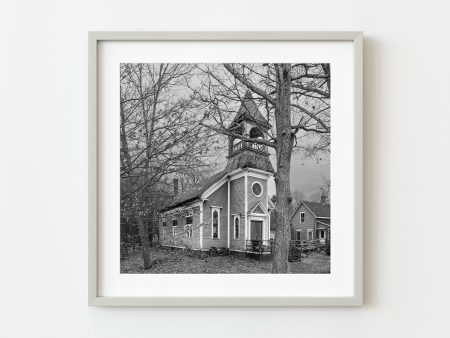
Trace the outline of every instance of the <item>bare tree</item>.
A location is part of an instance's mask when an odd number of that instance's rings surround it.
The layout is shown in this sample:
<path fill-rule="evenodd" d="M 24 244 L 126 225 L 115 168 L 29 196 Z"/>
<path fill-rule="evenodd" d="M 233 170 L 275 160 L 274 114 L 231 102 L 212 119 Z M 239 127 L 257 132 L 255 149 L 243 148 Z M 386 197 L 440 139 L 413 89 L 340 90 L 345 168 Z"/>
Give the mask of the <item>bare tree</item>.
<path fill-rule="evenodd" d="M 292 211 L 296 209 L 296 208 L 300 203 L 303 200 L 305 200 L 306 196 L 304 193 L 298 190 L 293 190 L 295 191 L 291 192 L 292 198 Z"/>
<path fill-rule="evenodd" d="M 309 196 L 309 200 L 315 202 L 322 202 L 322 197 L 324 197 L 326 202 L 329 202 L 331 198 L 331 181 L 325 177 L 322 177 L 322 183 L 318 190 L 314 192 Z"/>
<path fill-rule="evenodd" d="M 149 254 L 149 239 L 148 224 L 155 218 L 157 210 L 168 196 L 167 191 L 167 177 L 174 174 L 191 176 L 209 166 L 208 151 L 217 145 L 217 139 L 210 130 L 202 126 L 203 117 L 197 114 L 196 103 L 186 89 L 192 79 L 194 66 L 186 64 L 121 64 L 120 134 L 121 146 L 120 168 L 121 186 L 121 215 L 123 219 L 131 218 L 138 226 L 143 255 L 144 269 L 148 269 L 151 264 Z"/>
<path fill-rule="evenodd" d="M 288 269 L 288 255 L 290 235 L 290 215 L 292 200 L 290 189 L 290 169 L 292 152 L 296 149 L 304 152 L 305 156 L 315 156 L 329 151 L 330 139 L 330 68 L 328 64 L 225 64 L 223 65 L 205 65 L 200 67 L 205 77 L 202 82 L 202 86 L 194 91 L 205 112 L 205 125 L 220 133 L 247 141 L 263 144 L 274 149 L 277 161 L 275 179 L 277 201 L 275 211 L 276 228 L 274 254 L 272 273 L 286 273 Z M 237 105 L 248 90 L 252 92 L 258 105 L 265 110 L 269 121 L 275 124 L 275 128 L 268 133 L 268 140 L 260 139 L 249 139 L 245 136 L 226 130 L 227 124 L 231 119 Z"/>

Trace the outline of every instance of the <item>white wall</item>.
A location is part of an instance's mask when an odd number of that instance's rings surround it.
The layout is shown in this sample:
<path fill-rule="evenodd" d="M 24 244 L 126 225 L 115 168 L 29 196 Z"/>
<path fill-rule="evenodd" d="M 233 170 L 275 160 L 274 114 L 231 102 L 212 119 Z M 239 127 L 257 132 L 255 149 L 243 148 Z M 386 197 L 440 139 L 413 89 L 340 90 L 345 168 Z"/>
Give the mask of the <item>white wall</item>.
<path fill-rule="evenodd" d="M 0 337 L 146 337 L 159 334 L 164 337 L 231 337 L 235 336 L 280 337 L 292 334 L 308 337 L 410 337 L 443 336 L 448 332 L 449 276 L 448 249 L 450 226 L 448 202 L 450 163 L 448 155 L 450 114 L 449 95 L 450 26 L 448 1 L 332 1 L 253 1 L 231 0 L 221 2 L 205 1 L 8 1 L 0 0 L 0 104 L 1 120 L 0 211 L 1 219 L 0 272 Z M 87 164 L 87 36 L 88 30 L 363 30 L 365 34 L 365 275 L 366 305 L 361 308 L 238 309 L 208 309 L 90 308 L 86 306 Z"/>

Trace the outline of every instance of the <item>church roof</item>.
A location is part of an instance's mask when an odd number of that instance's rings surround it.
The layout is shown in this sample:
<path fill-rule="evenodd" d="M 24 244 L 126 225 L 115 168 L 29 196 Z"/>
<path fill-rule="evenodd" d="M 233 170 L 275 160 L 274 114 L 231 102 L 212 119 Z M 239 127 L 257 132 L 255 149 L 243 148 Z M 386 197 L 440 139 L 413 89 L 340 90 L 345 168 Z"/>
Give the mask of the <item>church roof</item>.
<path fill-rule="evenodd" d="M 231 172 L 239 168 L 251 168 L 260 169 L 269 172 L 274 173 L 275 171 L 271 162 L 268 156 L 261 155 L 251 151 L 241 151 L 228 158 L 228 160 L 225 171 Z"/>
<path fill-rule="evenodd" d="M 168 210 L 201 197 L 204 192 L 215 183 L 227 175 L 227 171 L 222 171 L 212 176 L 201 181 L 185 190 L 182 191 L 161 210 Z"/>
<path fill-rule="evenodd" d="M 238 123 L 242 119 L 246 119 L 254 122 L 263 127 L 268 129 L 272 127 L 268 121 L 263 116 L 259 110 L 254 100 L 250 91 L 248 90 L 245 95 L 241 102 L 241 105 L 233 121 L 230 125 L 231 127 Z"/>
<path fill-rule="evenodd" d="M 239 168 L 255 168 L 274 173 L 275 171 L 269 158 L 268 155 L 262 155 L 255 152 L 243 149 L 243 151 L 241 151 L 228 158 L 226 169 L 198 183 L 181 192 L 170 201 L 161 211 L 165 211 L 192 202 L 201 197 L 203 193 L 215 183 L 219 181 L 229 173 Z M 255 122 L 260 126 L 266 128 L 271 128 L 271 126 L 265 118 L 263 117 L 253 99 L 250 91 L 247 91 L 237 114 L 230 127 L 239 122 L 241 118 Z"/>

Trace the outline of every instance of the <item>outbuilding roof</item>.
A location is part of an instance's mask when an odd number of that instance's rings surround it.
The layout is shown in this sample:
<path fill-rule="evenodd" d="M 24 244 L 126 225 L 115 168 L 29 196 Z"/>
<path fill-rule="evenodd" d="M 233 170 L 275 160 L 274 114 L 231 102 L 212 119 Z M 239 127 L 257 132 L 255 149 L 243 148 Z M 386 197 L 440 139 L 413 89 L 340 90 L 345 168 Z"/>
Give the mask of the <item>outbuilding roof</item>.
<path fill-rule="evenodd" d="M 330 218 L 330 204 L 324 204 L 316 202 L 305 201 L 301 201 L 314 213 L 315 216 L 319 218 L 323 217 L 326 218 Z"/>
<path fill-rule="evenodd" d="M 330 218 L 330 204 L 325 204 L 316 202 L 306 201 L 301 201 L 293 213 L 292 212 L 291 219 L 301 206 L 303 204 L 313 213 L 316 218 Z"/>

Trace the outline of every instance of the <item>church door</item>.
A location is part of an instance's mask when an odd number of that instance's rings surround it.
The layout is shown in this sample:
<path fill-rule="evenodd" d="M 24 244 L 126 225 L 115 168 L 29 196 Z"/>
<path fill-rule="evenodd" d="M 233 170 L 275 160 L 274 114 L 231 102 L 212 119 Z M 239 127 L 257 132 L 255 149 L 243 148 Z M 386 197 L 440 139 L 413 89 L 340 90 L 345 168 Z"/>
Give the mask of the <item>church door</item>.
<path fill-rule="evenodd" d="M 263 223 L 264 222 L 260 221 L 251 220 L 251 240 L 262 240 L 262 229 Z"/>

